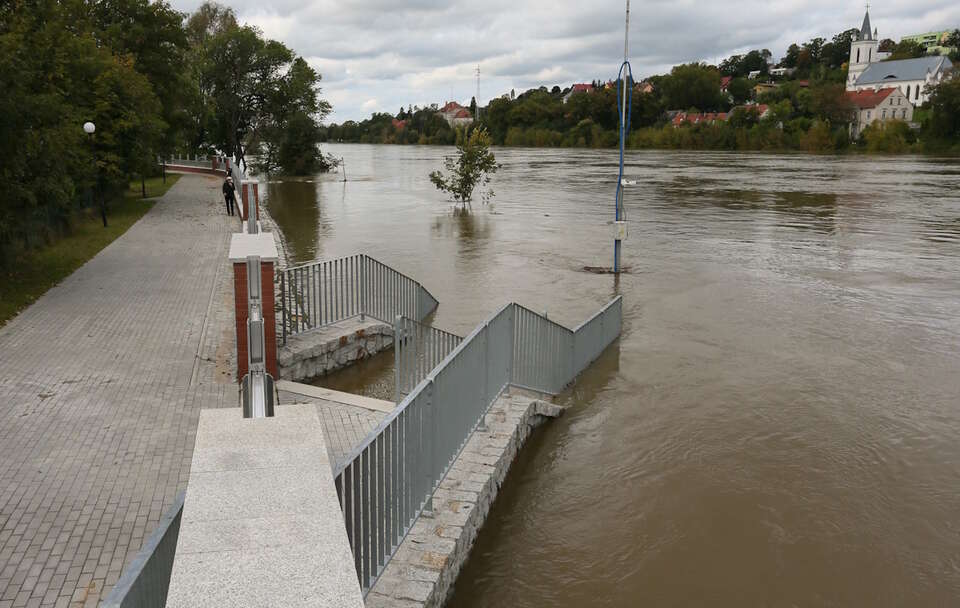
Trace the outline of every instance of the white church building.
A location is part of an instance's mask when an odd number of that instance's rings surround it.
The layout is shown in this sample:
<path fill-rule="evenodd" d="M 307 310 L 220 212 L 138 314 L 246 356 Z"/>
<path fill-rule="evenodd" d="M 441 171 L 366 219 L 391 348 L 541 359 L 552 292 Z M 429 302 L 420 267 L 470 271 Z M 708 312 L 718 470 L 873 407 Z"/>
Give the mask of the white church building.
<path fill-rule="evenodd" d="M 918 106 L 927 101 L 928 95 L 926 88 L 940 83 L 952 66 L 950 60 L 943 56 L 930 56 L 906 60 L 884 61 L 891 54 L 879 51 L 879 37 L 876 29 L 871 30 L 870 19 L 867 11 L 857 38 L 852 42 L 848 67 L 847 91 L 878 90 L 891 87 L 899 88 L 911 103 Z"/>

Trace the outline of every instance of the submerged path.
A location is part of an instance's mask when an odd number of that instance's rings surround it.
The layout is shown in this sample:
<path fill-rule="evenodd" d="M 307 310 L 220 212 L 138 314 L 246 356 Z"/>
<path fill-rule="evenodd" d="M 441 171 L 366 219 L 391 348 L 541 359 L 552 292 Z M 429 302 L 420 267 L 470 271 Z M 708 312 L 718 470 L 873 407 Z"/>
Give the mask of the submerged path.
<path fill-rule="evenodd" d="M 235 355 L 231 275 L 227 254 L 230 234 L 240 223 L 224 214 L 217 178 L 184 175 L 142 220 L 0 330 L 0 547 L 0 608 L 27 606 L 91 606 L 99 602 L 171 504 L 179 489 L 186 487 L 200 408 L 237 406 L 237 391 L 232 379 Z"/>

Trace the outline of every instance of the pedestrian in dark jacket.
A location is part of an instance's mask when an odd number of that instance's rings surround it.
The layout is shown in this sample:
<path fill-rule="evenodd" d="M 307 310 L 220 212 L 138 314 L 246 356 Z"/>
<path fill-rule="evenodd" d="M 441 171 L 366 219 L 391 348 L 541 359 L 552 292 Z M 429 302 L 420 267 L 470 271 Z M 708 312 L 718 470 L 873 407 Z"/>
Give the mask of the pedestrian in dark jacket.
<path fill-rule="evenodd" d="M 232 216 L 234 215 L 235 195 L 235 187 L 232 180 L 232 177 L 228 176 L 225 181 L 222 188 L 225 199 L 228 215 Z"/>

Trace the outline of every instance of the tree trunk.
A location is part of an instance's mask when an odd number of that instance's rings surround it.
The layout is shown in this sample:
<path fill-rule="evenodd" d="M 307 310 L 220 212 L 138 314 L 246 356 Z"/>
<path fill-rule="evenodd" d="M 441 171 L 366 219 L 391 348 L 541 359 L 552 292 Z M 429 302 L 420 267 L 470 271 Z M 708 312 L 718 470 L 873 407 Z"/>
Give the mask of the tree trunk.
<path fill-rule="evenodd" d="M 141 176 L 141 180 L 142 198 L 146 198 L 147 197 L 146 193 L 145 184 L 145 178 L 142 174 Z"/>

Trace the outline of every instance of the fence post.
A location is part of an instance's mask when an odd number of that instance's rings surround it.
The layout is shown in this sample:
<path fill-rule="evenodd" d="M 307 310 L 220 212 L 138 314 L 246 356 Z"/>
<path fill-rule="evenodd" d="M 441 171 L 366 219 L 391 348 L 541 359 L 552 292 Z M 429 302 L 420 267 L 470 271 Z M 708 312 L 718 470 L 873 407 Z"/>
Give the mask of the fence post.
<path fill-rule="evenodd" d="M 515 355 L 516 333 L 516 304 L 511 302 L 510 307 L 509 321 L 510 329 L 510 350 L 508 358 L 508 371 L 507 375 L 509 384 L 513 384 L 515 381 L 514 373 L 515 369 Z"/>
<path fill-rule="evenodd" d="M 366 256 L 362 253 L 359 257 L 360 268 L 359 266 L 360 275 L 358 289 L 359 287 L 360 305 L 360 320 L 365 322 L 366 304 Z M 396 340 L 396 333 L 394 338 Z"/>
<path fill-rule="evenodd" d="M 425 392 L 427 399 L 426 408 L 428 409 L 430 417 L 430 431 L 427 435 L 429 443 L 429 449 L 425 451 L 430 455 L 426 467 L 427 487 L 430 494 L 426 501 L 420 517 L 434 518 L 434 493 L 432 469 L 435 465 L 436 455 L 436 437 L 437 433 L 436 412 L 434 396 L 434 382 L 432 378 L 428 378 L 428 383 Z"/>
<path fill-rule="evenodd" d="M 286 274 L 285 270 L 281 270 L 280 273 L 281 310 L 282 320 L 282 344 L 286 346 L 287 338 L 287 317 L 288 311 L 286 297 Z"/>
<path fill-rule="evenodd" d="M 394 338 L 395 372 L 395 403 L 399 404 L 401 401 L 401 386 L 404 376 L 402 365 L 401 348 L 402 316 L 396 315 L 394 325 Z"/>
<path fill-rule="evenodd" d="M 484 409 L 476 430 L 479 432 L 487 432 L 488 428 L 486 422 L 486 408 L 490 403 L 490 396 L 488 395 L 489 385 L 489 322 L 487 322 L 481 334 L 483 341 L 483 377 L 482 396 Z"/>

